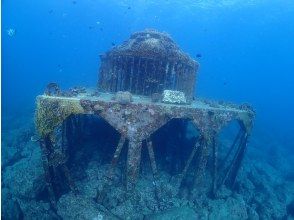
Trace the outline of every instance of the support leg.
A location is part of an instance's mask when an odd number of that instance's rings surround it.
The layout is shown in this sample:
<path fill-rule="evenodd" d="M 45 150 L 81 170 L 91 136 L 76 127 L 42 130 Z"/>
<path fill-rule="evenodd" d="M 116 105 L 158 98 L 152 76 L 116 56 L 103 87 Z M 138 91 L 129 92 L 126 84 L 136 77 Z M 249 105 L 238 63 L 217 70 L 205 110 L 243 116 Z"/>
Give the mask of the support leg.
<path fill-rule="evenodd" d="M 61 152 L 64 156 L 65 155 L 69 153 L 68 150 L 69 146 L 68 139 L 68 129 L 67 122 L 63 122 L 62 126 L 61 137 L 62 138 L 61 143 Z M 65 180 L 68 185 L 70 189 L 71 190 L 75 193 L 79 192 L 78 191 L 74 182 L 71 176 L 70 171 L 66 163 L 62 163 L 60 166 L 61 171 L 63 174 L 65 178 Z"/>
<path fill-rule="evenodd" d="M 126 140 L 126 138 L 122 135 L 120 138 L 118 145 L 114 153 L 114 155 L 112 159 L 110 168 L 108 172 L 107 177 L 108 179 L 112 180 L 114 171 L 114 167 L 115 167 L 117 163 L 123 147 Z"/>
<path fill-rule="evenodd" d="M 193 159 L 201 144 L 202 140 L 202 139 L 203 138 L 199 137 L 194 146 L 191 153 L 183 170 L 179 177 L 178 184 L 177 188 L 179 189 L 181 185 L 183 180 L 186 176 L 187 175 L 188 169 Z"/>
<path fill-rule="evenodd" d="M 202 141 L 201 145 L 199 158 L 198 165 L 197 169 L 195 173 L 194 184 L 194 188 L 198 186 L 199 186 L 200 182 L 202 181 L 205 170 L 206 164 L 207 166 L 208 156 L 208 149 L 210 144 L 209 140 L 205 139 L 203 139 L 203 143 Z"/>
<path fill-rule="evenodd" d="M 51 176 L 50 169 L 48 161 L 49 154 L 48 143 L 48 137 L 40 139 L 40 145 L 42 154 L 41 154 L 43 165 L 45 179 L 46 185 L 46 189 L 47 187 L 50 202 L 54 209 L 56 209 L 56 198 L 53 187 L 52 180 L 53 182 L 53 177 Z"/>
<path fill-rule="evenodd" d="M 236 153 L 227 170 L 221 182 L 221 185 L 225 184 L 229 176 L 234 168 L 237 161 L 240 155 L 240 152 L 242 156 L 243 153 L 242 152 L 244 151 L 245 147 L 244 147 L 246 144 L 248 134 L 246 133 L 244 134 L 243 135 L 240 140 L 239 146 Z"/>
<path fill-rule="evenodd" d="M 221 170 L 224 166 L 227 160 L 235 147 L 241 137 L 243 132 L 242 129 L 240 129 L 231 146 L 229 149 L 229 150 L 224 158 L 221 163 L 218 169 L 219 170 Z"/>
<path fill-rule="evenodd" d="M 65 178 L 65 180 L 69 187 L 71 191 L 75 192 L 73 193 L 78 193 L 78 190 L 70 174 L 70 172 L 67 166 L 65 165 L 67 164 L 61 164 L 61 166 L 60 167 L 63 174 Z"/>
<path fill-rule="evenodd" d="M 245 155 L 245 153 L 247 146 L 248 134 L 246 134 L 243 142 L 241 148 L 240 152 L 237 157 L 236 162 L 232 170 L 230 187 L 232 188 L 234 187 L 237 175 L 242 163 L 243 159 Z"/>
<path fill-rule="evenodd" d="M 147 140 L 147 144 L 148 152 L 150 160 L 152 170 L 154 181 L 153 183 L 155 188 L 155 196 L 157 200 L 158 201 L 159 201 L 160 195 L 160 190 L 158 184 L 158 172 L 156 164 L 154 152 L 152 142 L 151 140 Z"/>
<path fill-rule="evenodd" d="M 212 182 L 212 195 L 215 196 L 217 185 L 218 169 L 217 170 L 218 158 L 218 148 L 216 142 L 216 138 L 214 137 L 212 141 L 213 157 L 213 168 L 212 173 L 213 171 L 212 179 L 213 177 Z"/>
<path fill-rule="evenodd" d="M 130 190 L 134 188 L 138 177 L 140 166 L 141 157 L 142 141 L 139 139 L 132 139 L 130 140 L 129 141 L 128 151 L 127 160 L 127 180 L 126 187 L 127 185 L 127 190 Z"/>
<path fill-rule="evenodd" d="M 148 152 L 151 164 L 151 166 L 154 178 L 156 181 L 158 178 L 158 173 L 156 164 L 154 151 L 153 148 L 152 141 L 150 140 L 148 140 L 147 143 Z"/>
<path fill-rule="evenodd" d="M 71 177 L 69 170 L 66 164 L 67 160 L 68 147 L 68 143 L 67 132 L 68 134 L 67 124 L 64 122 L 61 127 L 56 129 L 53 133 L 47 136 L 43 139 L 40 142 L 41 149 L 42 153 L 43 166 L 48 190 L 49 198 L 52 204 L 56 203 L 57 197 L 62 194 L 63 184 L 68 185 L 71 190 L 77 192 L 74 182 Z"/>
<path fill-rule="evenodd" d="M 95 199 L 97 203 L 101 203 L 104 199 L 109 188 L 110 188 L 113 178 L 114 168 L 117 163 L 123 147 L 126 140 L 125 136 L 122 135 L 120 138 L 118 145 L 116 149 L 113 157 L 111 163 L 110 167 L 105 177 L 104 183 L 101 191 L 97 191 L 97 194 Z"/>

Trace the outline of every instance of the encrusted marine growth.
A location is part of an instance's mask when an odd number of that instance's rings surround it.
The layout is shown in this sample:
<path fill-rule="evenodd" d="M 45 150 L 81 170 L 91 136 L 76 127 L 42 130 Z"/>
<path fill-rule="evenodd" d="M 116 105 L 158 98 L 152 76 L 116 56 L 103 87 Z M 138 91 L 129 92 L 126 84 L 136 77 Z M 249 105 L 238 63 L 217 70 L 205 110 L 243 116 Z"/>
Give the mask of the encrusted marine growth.
<path fill-rule="evenodd" d="M 60 192 L 57 179 L 63 174 L 65 180 L 70 189 L 76 190 L 67 165 L 70 150 L 68 145 L 79 124 L 83 123 L 76 115 L 86 114 L 96 115 L 108 122 L 119 134 L 120 138 L 112 158 L 102 191 L 97 194 L 96 202 L 100 202 L 112 183 L 114 169 L 122 153 L 122 148 L 127 147 L 126 174 L 126 189 L 133 189 L 136 185 L 140 170 L 142 145 L 146 145 L 153 175 L 156 194 L 160 194 L 157 182 L 159 178 L 156 159 L 161 156 L 155 153 L 152 136 L 155 132 L 173 119 L 179 119 L 190 121 L 199 131 L 199 135 L 193 148 L 189 154 L 181 173 L 172 180 L 180 188 L 189 170 L 194 172 L 194 189 L 198 186 L 206 170 L 211 173 L 211 190 L 213 194 L 223 185 L 233 186 L 245 152 L 248 138 L 253 124 L 254 112 L 248 105 L 237 105 L 221 102 L 215 102 L 197 99 L 193 101 L 195 78 L 198 64 L 181 51 L 167 34 L 163 34 L 153 30 L 134 33 L 129 40 L 102 56 L 99 84 L 100 90 L 95 92 L 85 89 L 75 89 L 68 92 L 61 92 L 57 84 L 51 83 L 47 89 L 45 94 L 37 97 L 36 126 L 39 133 L 45 172 L 50 197 L 53 204 Z M 217 137 L 222 129 L 233 120 L 239 121 L 240 130 L 221 165 L 219 163 Z M 213 159 L 212 165 L 208 166 L 209 157 Z M 196 168 L 194 162 L 196 158 Z"/>
<path fill-rule="evenodd" d="M 196 72 L 198 68 L 198 63 L 183 52 L 180 49 L 168 34 L 159 32 L 151 29 L 143 31 L 132 34 L 129 40 L 125 41 L 122 45 L 117 46 L 105 54 L 101 55 L 101 63 L 98 87 L 106 92 L 128 91 L 134 94 L 139 95 L 151 96 L 154 93 L 162 93 L 165 89 L 182 91 L 190 102 L 193 98 L 196 79 Z"/>

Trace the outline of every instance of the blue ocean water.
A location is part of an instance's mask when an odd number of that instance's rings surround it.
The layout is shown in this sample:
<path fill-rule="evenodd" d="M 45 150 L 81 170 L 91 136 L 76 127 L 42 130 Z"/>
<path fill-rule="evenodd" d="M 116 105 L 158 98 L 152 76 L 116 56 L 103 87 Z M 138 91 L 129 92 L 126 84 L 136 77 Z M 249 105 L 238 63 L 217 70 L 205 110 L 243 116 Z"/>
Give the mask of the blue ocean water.
<path fill-rule="evenodd" d="M 175 0 L 125 0 L 121 1 L 115 0 L 44 0 L 40 1 L 22 0 L 2 0 L 2 126 L 12 122 L 4 118 L 16 119 L 34 109 L 36 96 L 43 93 L 48 82 L 57 82 L 63 89 L 77 85 L 94 87 L 97 83 L 100 62 L 99 55 L 128 39 L 131 33 L 148 28 L 152 28 L 169 33 L 182 49 L 188 53 L 200 63 L 196 86 L 196 96 L 200 97 L 241 103 L 246 102 L 253 106 L 256 112 L 253 136 L 264 140 L 264 148 L 269 143 L 275 142 L 282 149 L 294 153 L 294 118 L 293 114 L 294 104 L 294 77 L 293 73 L 294 56 L 294 1 L 290 0 Z"/>
<path fill-rule="evenodd" d="M 149 27 L 168 32 L 183 49 L 195 58 L 197 54 L 203 55 L 198 60 L 201 65 L 197 81 L 197 96 L 239 102 L 247 102 L 253 105 L 257 112 L 256 127 L 271 135 L 272 132 L 280 137 L 293 140 L 293 128 L 294 118 L 291 113 L 294 106 L 293 89 L 294 78 L 292 72 L 294 44 L 290 42 L 294 37 L 294 3 L 290 0 L 280 1 L 276 0 L 264 1 L 237 1 L 232 0 L 222 1 L 171 1 L 98 1 L 93 0 L 79 1 L 37 1 L 2 1 L 2 90 L 3 116 L 21 111 L 20 107 L 33 106 L 35 96 L 43 92 L 45 86 L 48 82 L 55 81 L 66 87 L 76 85 L 95 86 L 98 75 L 99 59 L 98 55 L 111 48 L 113 44 L 119 44 L 135 31 L 142 30 Z M 11 37 L 6 32 L 10 28 L 15 30 L 15 34 Z"/>

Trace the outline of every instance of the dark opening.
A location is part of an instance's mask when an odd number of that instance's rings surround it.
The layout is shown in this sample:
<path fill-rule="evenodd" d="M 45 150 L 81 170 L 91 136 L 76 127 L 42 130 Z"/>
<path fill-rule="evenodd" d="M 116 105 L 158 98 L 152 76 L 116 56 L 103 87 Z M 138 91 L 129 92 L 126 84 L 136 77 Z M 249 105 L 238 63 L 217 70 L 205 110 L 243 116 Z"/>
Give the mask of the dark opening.
<path fill-rule="evenodd" d="M 231 168 L 233 160 L 237 152 L 240 145 L 240 140 L 242 139 L 242 135 L 244 135 L 244 132 L 241 126 L 240 127 L 240 122 L 236 120 L 229 122 L 229 124 L 224 127 L 219 134 L 217 142 L 216 142 L 218 150 L 218 169 L 219 177 L 217 181 L 217 184 L 222 184 L 222 183 L 226 184 L 226 182 L 230 181 L 229 176 L 227 181 L 223 182 L 223 180 L 227 174 L 227 173 Z"/>
<path fill-rule="evenodd" d="M 185 166 L 194 146 L 196 142 L 199 137 L 199 131 L 190 120 L 186 119 L 173 119 L 159 129 L 152 135 L 152 139 L 154 148 L 155 157 L 159 172 L 166 172 L 171 178 L 181 174 Z M 197 154 L 196 154 L 193 161 L 190 165 L 190 171 L 195 171 L 195 169 L 191 169 L 191 167 L 195 167 L 195 158 L 197 158 Z M 194 172 L 188 172 L 186 180 L 194 174 Z"/>
<path fill-rule="evenodd" d="M 93 161 L 97 161 L 97 164 L 102 165 L 110 163 L 114 153 L 117 146 L 120 135 L 111 125 L 102 118 L 96 115 L 73 115 L 68 118 L 66 122 L 67 126 L 68 152 L 69 158 L 68 165 L 71 170 L 79 170 L 79 174 L 83 173 L 89 162 Z"/>
<path fill-rule="evenodd" d="M 86 171 L 90 162 L 92 162 L 98 167 L 105 165 L 110 163 L 118 143 L 120 135 L 114 128 L 101 117 L 94 115 L 72 115 L 65 120 L 62 126 L 56 130 L 57 135 L 62 135 L 62 127 L 66 132 L 66 142 L 59 137 L 63 143 L 58 144 L 58 145 L 67 157 L 67 162 L 66 164 L 69 169 L 69 173 L 74 182 L 84 179 L 87 176 Z M 53 187 L 58 197 L 59 197 L 70 190 L 63 172 L 61 172 L 62 168 L 61 165 L 54 170 L 50 168 L 49 172 L 54 173 Z M 120 156 L 119 164 L 118 165 L 120 168 L 125 165 L 126 155 L 126 147 L 124 146 Z M 48 196 L 48 192 L 46 188 L 37 196 L 39 200 L 47 200 Z"/>

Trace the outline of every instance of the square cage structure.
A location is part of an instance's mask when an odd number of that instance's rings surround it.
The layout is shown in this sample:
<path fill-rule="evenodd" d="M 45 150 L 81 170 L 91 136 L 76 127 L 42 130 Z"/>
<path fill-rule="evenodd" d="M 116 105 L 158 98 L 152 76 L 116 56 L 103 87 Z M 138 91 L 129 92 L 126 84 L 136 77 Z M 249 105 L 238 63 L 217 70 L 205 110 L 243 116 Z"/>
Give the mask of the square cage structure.
<path fill-rule="evenodd" d="M 37 97 L 37 103 L 35 120 L 41 148 L 46 181 L 50 200 L 54 205 L 60 194 L 59 189 L 65 184 L 72 190 L 77 192 L 73 179 L 67 166 L 68 156 L 68 133 L 77 126 L 78 121 L 74 118 L 66 120 L 73 115 L 88 114 L 97 115 L 105 120 L 120 134 L 120 138 L 115 149 L 105 180 L 104 188 L 97 198 L 98 202 L 111 186 L 114 169 L 118 162 L 123 146 L 127 144 L 126 177 L 126 189 L 131 190 L 135 187 L 140 167 L 142 148 L 142 142 L 146 143 L 154 180 L 154 185 L 156 189 L 159 175 L 155 158 L 159 156 L 154 153 L 151 135 L 160 128 L 173 119 L 186 119 L 190 121 L 198 128 L 200 135 L 191 151 L 183 169 L 174 182 L 180 187 L 191 165 L 191 161 L 197 156 L 197 167 L 192 168 L 195 174 L 194 187 L 198 186 L 206 169 L 210 169 L 212 174 L 211 191 L 214 195 L 222 185 L 233 186 L 244 156 L 248 139 L 251 132 L 255 113 L 250 106 L 196 99 L 194 98 L 195 81 L 198 64 L 187 55 L 183 53 L 168 35 L 154 30 L 146 30 L 132 35 L 130 39 L 101 56 L 100 78 L 98 84 L 99 90 L 84 89 L 76 87 L 68 91 L 61 91 L 56 83 L 49 84 L 44 94 Z M 220 172 L 218 161 L 218 148 L 216 142 L 217 137 L 222 128 L 234 120 L 239 121 L 240 130 L 226 156 L 233 155 L 226 169 Z M 213 157 L 212 167 L 207 167 L 208 157 Z M 60 172 L 66 180 L 59 184 Z"/>

